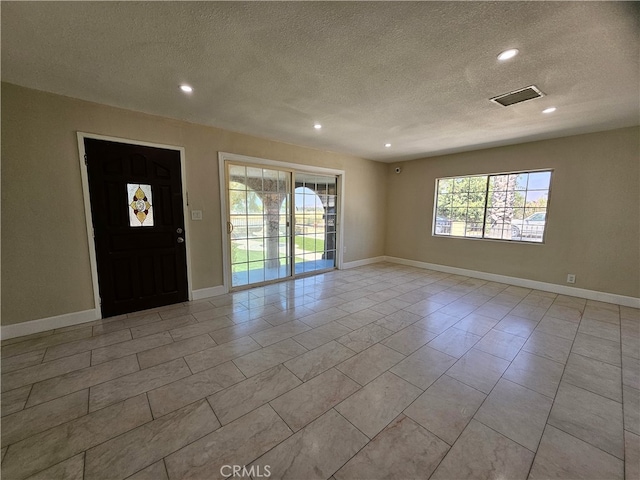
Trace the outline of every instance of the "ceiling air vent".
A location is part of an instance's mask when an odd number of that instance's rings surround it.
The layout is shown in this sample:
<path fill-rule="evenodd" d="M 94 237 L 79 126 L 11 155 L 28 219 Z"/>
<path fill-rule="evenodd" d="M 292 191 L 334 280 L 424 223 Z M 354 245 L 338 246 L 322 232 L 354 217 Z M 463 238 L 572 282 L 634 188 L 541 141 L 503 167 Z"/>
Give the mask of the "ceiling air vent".
<path fill-rule="evenodd" d="M 544 96 L 544 95 L 535 85 L 530 86 L 491 98 L 490 101 L 497 103 L 505 107 Z"/>

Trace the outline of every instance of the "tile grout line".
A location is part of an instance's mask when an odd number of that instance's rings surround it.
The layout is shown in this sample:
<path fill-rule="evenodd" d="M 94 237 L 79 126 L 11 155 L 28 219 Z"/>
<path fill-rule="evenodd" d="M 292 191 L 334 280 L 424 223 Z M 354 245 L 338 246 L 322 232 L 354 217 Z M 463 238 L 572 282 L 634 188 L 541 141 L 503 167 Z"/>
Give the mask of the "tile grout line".
<path fill-rule="evenodd" d="M 584 386 L 577 385 L 573 383 L 572 384 L 569 380 L 565 380 L 567 384 L 571 385 L 577 388 L 587 391 L 604 399 L 608 400 L 613 401 L 622 405 L 623 405 L 623 401 L 618 401 L 612 398 L 604 396 L 601 393 L 595 392 Z M 571 352 L 571 354 L 580 357 L 602 363 L 606 365 L 611 366 L 616 368 L 620 368 L 621 372 L 620 376 L 622 379 L 622 368 L 602 361 L 597 359 L 576 353 Z M 620 383 L 622 388 L 622 380 Z"/>
<path fill-rule="evenodd" d="M 529 468 L 527 475 L 529 477 L 533 468 L 542 439 L 547 428 L 549 426 L 556 428 L 566 434 L 568 434 L 575 438 L 578 438 L 573 435 L 559 428 L 549 424 L 549 419 L 556 403 L 557 396 L 564 377 L 571 353 L 577 337 L 579 328 L 584 312 L 581 312 L 580 318 L 576 332 L 569 348 L 569 352 L 567 356 L 567 359 L 563 366 L 563 370 L 550 408 L 546 418 L 545 423 L 542 434 L 538 443 L 535 454 L 534 458 Z M 585 306 L 586 309 L 586 303 Z"/>
<path fill-rule="evenodd" d="M 64 393 L 64 394 L 49 399 L 31 406 L 30 408 L 41 405 L 48 402 L 77 392 L 85 389 L 89 389 L 120 378 L 142 370 L 143 369 L 139 369 L 139 370 L 132 372 L 120 375 L 117 377 L 111 378 L 95 384 L 90 385 L 86 387 Z M 120 360 L 137 354 L 133 354 L 123 357 L 122 357 L 95 365 L 90 365 L 84 368 L 76 370 L 54 377 L 37 382 L 31 385 L 34 386 L 66 375 L 73 374 L 87 370 L 90 368 L 95 368 L 110 362 Z"/>
<path fill-rule="evenodd" d="M 503 436 L 511 441 L 512 441 L 533 454 L 533 456 L 530 467 L 529 466 L 529 471 L 527 475 L 528 476 L 530 472 L 530 470 L 535 460 L 535 458 L 537 454 L 537 448 L 535 452 L 531 452 L 528 448 L 522 445 L 516 441 L 507 436 L 488 426 L 476 419 L 475 417 L 479 411 L 485 403 L 501 379 L 503 379 L 504 375 L 504 374 L 509 368 L 517 356 L 522 350 L 526 342 L 526 340 L 519 349 L 515 356 L 514 356 L 512 360 L 509 361 L 509 366 L 507 366 L 499 378 L 491 389 L 486 395 L 486 396 L 482 402 L 478 407 L 471 418 L 467 423 L 451 446 L 449 450 L 443 457 L 434 470 L 434 474 L 435 473 L 440 464 L 441 464 L 448 455 L 451 450 L 452 450 L 462 434 L 466 429 L 473 419 L 474 420 L 475 420 L 479 423 L 495 432 L 500 435 Z M 460 382 L 467 386 L 476 390 L 475 387 L 470 386 L 463 382 Z M 440 378 L 444 375 L 446 375 L 446 373 L 449 369 L 453 367 L 453 365 L 439 377 Z M 464 356 L 469 350 L 473 349 L 473 346 L 462 355 Z M 527 341 L 533 332 L 533 329 L 531 333 L 527 339 Z M 482 336 L 481 339 L 476 344 L 480 342 L 484 336 Z M 515 309 L 517 305 L 512 308 L 513 311 L 514 307 Z M 452 326 L 448 328 L 453 328 L 453 326 Z M 497 358 L 501 358 L 494 355 Z M 457 359 L 460 360 L 461 357 Z M 534 390 L 528 389 L 529 390 L 533 391 Z M 433 385 L 434 381 L 431 385 Z M 528 387 L 524 387 L 522 388 L 526 388 Z M 488 334 L 491 330 L 487 333 Z M 549 307 L 548 306 L 547 311 Z M 456 380 L 455 377 L 454 380 Z M 539 320 L 538 323 L 539 325 Z M 516 382 L 511 382 L 514 383 Z M 485 392 L 480 392 L 483 393 Z M 543 431 L 544 433 L 544 428 Z"/>
<path fill-rule="evenodd" d="M 165 473 L 166 473 L 167 479 L 171 479 L 170 478 L 168 470 L 166 463 L 166 458 L 167 458 L 166 456 L 161 459 Z"/>
<path fill-rule="evenodd" d="M 86 460 L 86 455 L 89 449 L 93 449 L 113 440 L 124 436 L 140 428 L 147 426 L 155 421 L 182 409 L 199 402 L 207 403 L 207 404 L 217 421 L 217 418 L 214 411 L 206 399 L 199 399 L 171 412 L 169 412 L 157 418 L 154 418 L 151 408 L 147 393 L 146 392 L 139 395 L 144 395 L 147 401 L 147 405 L 149 408 L 149 412 L 151 415 L 151 420 L 148 421 L 126 431 L 119 434 L 91 447 L 91 448 L 84 451 Z M 218 422 L 220 426 L 196 439 L 169 453 L 165 456 L 168 456 L 190 445 L 221 428 L 223 425 Z M 160 460 L 157 460 L 146 466 L 142 469 L 146 468 Z M 85 462 L 85 470 L 86 468 L 86 461 Z M 166 457 L 162 457 L 163 460 Z"/>
<path fill-rule="evenodd" d="M 435 381 L 420 395 L 403 410 L 402 413 L 403 414 L 414 421 L 419 425 L 424 428 L 435 436 L 440 439 L 448 445 L 449 445 L 449 449 L 452 448 L 462 433 L 473 418 L 473 415 L 471 418 L 465 425 L 461 432 L 458 434 L 452 444 L 450 444 L 435 433 L 430 430 L 425 426 L 421 424 L 410 416 L 404 413 L 409 408 L 432 386 L 441 378 L 445 376 L 453 380 L 461 383 L 471 389 L 475 390 L 485 396 L 485 400 L 488 395 L 483 392 L 460 381 L 452 377 L 448 376 L 445 372 Z M 476 411 L 477 412 L 482 404 L 482 402 Z"/>
<path fill-rule="evenodd" d="M 330 410 L 334 410 L 337 414 L 347 422 L 354 428 L 361 433 L 367 438 L 367 442 L 353 455 L 348 459 L 337 469 L 332 473 L 332 476 L 345 466 L 346 464 L 354 458 L 371 443 L 372 443 L 375 438 L 391 423 L 400 415 L 403 415 L 402 412 L 399 414 L 372 438 L 370 438 L 355 425 L 337 410 L 334 405 Z"/>
<path fill-rule="evenodd" d="M 557 388 L 556 391 L 556 395 L 554 395 L 551 406 L 547 415 L 544 426 L 536 447 L 535 451 L 532 451 L 528 448 L 504 434 L 501 433 L 491 427 L 476 419 L 480 423 L 486 427 L 492 430 L 526 449 L 528 451 L 532 452 L 533 456 L 532 460 L 527 473 L 527 478 L 529 477 L 531 469 L 532 468 L 538 453 L 539 446 L 546 427 L 549 416 L 553 407 L 553 403 L 555 402 L 555 397 L 557 394 Z M 509 366 L 505 369 L 496 383 L 478 409 L 474 415 L 473 419 L 475 419 L 475 416 L 482 407 L 499 382 L 500 380 L 511 381 L 503 377 L 504 375 L 511 366 L 513 362 L 518 355 L 522 352 L 524 347 L 529 340 L 535 330 L 540 323 L 551 307 L 553 303 L 547 307 L 544 314 L 542 316 L 537 322 L 534 328 L 526 338 L 525 341 L 518 350 L 516 354 L 513 359 L 509 361 Z M 525 386 L 521 385 L 516 382 L 510 382 L 535 393 L 540 393 Z M 521 304 L 522 300 L 521 300 L 510 312 L 514 309 Z M 564 374 L 564 370 L 566 367 L 566 362 L 563 367 L 563 376 Z M 558 388 L 561 381 L 561 378 L 558 384 Z M 542 394 L 540 394 L 547 398 L 549 398 Z M 570 354 L 571 349 L 570 347 L 569 354 Z M 567 357 L 567 364 L 568 362 L 568 355 Z"/>
<path fill-rule="evenodd" d="M 110 407 L 119 403 L 123 403 L 127 400 L 134 397 L 128 398 L 119 402 L 112 404 L 92 412 L 89 411 L 90 395 L 90 391 L 89 391 L 87 397 L 87 413 L 84 414 L 76 418 L 74 418 L 63 423 L 53 426 L 34 434 L 24 438 L 6 446 L 8 450 L 8 448 L 13 445 L 20 443 L 38 435 L 42 435 L 44 433 L 68 424 L 88 416 L 89 415 L 102 410 Z M 84 453 L 88 450 L 83 450 L 83 451 L 67 457 L 60 462 L 47 466 L 43 471 L 63 461 L 67 460 L 72 457 L 81 453 Z M 104 443 L 112 439 L 110 439 L 100 443 L 100 444 Z M 121 434 L 111 438 L 116 438 L 122 434 Z M 146 422 L 140 426 L 144 425 L 150 422 Z M 123 434 L 128 432 L 132 430 L 128 430 L 127 432 L 123 432 Z M 91 389 L 87 388 L 86 391 Z M 132 429 L 138 428 L 137 426 Z M 77 393 L 76 391 L 72 393 Z M 78 391 L 84 390 L 83 389 Z"/>
<path fill-rule="evenodd" d="M 627 449 L 626 434 L 625 436 L 626 427 L 625 404 L 624 381 L 624 373 L 622 335 L 623 326 L 622 323 L 622 312 L 620 311 L 620 307 L 618 307 L 619 323 L 620 327 L 619 330 L 620 352 L 620 375 L 622 403 L 622 421 L 623 429 L 622 433 L 623 455 L 623 474 L 626 478 L 626 469 Z"/>

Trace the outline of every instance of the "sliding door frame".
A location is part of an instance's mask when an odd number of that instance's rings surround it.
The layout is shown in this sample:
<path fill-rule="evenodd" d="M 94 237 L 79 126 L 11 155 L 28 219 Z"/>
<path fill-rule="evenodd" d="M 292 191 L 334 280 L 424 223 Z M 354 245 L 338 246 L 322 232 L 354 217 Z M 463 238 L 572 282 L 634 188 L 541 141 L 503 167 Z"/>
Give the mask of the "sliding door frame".
<path fill-rule="evenodd" d="M 345 172 L 341 170 L 272 160 L 224 152 L 218 152 L 218 158 L 220 193 L 221 219 L 221 230 L 223 261 L 223 275 L 224 287 L 227 292 L 232 290 L 231 273 L 231 256 L 227 230 L 229 218 L 229 209 L 227 195 L 227 162 L 253 165 L 257 167 L 274 168 L 292 172 L 291 193 L 292 197 L 291 208 L 292 221 L 295 222 L 295 204 L 294 200 L 295 192 L 295 172 L 330 175 L 337 177 L 337 202 L 338 214 L 336 218 L 336 269 L 343 269 L 343 226 L 344 210 L 343 206 L 345 177 Z M 307 274 L 295 275 L 295 257 L 291 254 L 291 270 L 292 274 L 289 279 L 305 276 Z M 291 252 L 295 247 L 294 238 L 295 224 L 292 223 L 290 232 Z M 265 283 L 276 283 L 287 279 L 277 279 Z M 234 289 L 242 289 L 245 286 Z M 323 269 L 317 272 L 322 273 Z"/>

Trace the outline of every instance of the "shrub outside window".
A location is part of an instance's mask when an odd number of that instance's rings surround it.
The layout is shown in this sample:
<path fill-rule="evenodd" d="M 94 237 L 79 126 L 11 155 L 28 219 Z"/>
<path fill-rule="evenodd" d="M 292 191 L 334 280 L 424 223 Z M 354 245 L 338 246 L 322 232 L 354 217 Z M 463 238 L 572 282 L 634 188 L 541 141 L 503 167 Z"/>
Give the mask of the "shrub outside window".
<path fill-rule="evenodd" d="M 540 243 L 544 240 L 552 170 L 513 172 L 509 173 L 445 178 L 439 178 L 436 182 L 436 196 L 433 235 L 440 236 L 478 238 Z"/>

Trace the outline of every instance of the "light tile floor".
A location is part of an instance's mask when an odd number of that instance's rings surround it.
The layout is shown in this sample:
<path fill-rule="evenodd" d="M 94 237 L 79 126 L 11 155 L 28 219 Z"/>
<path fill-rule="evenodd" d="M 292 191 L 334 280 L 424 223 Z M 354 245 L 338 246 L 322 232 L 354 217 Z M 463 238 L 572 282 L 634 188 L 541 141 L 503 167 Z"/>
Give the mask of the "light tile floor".
<path fill-rule="evenodd" d="M 232 475 L 234 465 L 246 467 L 245 478 L 323 479 L 357 479 L 566 478 L 623 479 L 640 478 L 640 313 L 635 309 L 438 272 L 385 263 L 339 271 L 202 300 L 2 341 L 2 479 L 212 479 Z"/>

